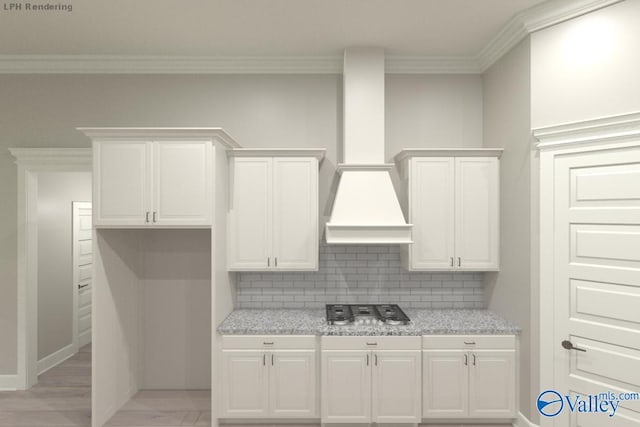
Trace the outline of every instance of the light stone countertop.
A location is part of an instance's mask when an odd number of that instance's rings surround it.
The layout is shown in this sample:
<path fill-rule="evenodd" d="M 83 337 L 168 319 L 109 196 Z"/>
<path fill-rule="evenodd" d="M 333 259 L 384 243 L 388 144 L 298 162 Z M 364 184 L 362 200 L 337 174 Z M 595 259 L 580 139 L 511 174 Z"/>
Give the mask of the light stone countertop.
<path fill-rule="evenodd" d="M 229 335 L 325 335 L 368 336 L 395 335 L 399 336 L 441 334 L 512 335 L 521 333 L 521 328 L 511 324 L 492 311 L 480 309 L 404 309 L 411 320 L 410 324 L 399 326 L 335 326 L 327 324 L 324 310 L 312 309 L 240 309 L 232 312 L 217 329 L 219 333 Z"/>

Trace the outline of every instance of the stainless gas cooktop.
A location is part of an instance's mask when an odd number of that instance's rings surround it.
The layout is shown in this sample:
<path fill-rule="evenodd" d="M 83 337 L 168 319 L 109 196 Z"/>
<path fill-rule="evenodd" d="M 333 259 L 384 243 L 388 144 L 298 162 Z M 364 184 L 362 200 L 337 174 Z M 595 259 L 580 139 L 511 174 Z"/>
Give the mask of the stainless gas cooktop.
<path fill-rule="evenodd" d="M 326 304 L 326 310 L 327 322 L 332 325 L 404 325 L 409 323 L 410 319 L 397 304 Z"/>

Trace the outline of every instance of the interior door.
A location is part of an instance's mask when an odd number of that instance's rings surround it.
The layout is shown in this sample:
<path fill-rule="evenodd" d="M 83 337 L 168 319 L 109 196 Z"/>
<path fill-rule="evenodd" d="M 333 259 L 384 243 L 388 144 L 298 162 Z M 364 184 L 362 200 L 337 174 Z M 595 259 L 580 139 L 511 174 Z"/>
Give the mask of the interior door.
<path fill-rule="evenodd" d="M 357 350 L 353 351 L 333 350 L 324 350 L 322 354 L 322 382 L 321 386 L 322 394 L 322 423 L 369 423 L 371 419 L 371 355 L 369 351 Z"/>
<path fill-rule="evenodd" d="M 316 158 L 273 158 L 273 247 L 274 267 L 280 269 L 318 269 L 318 165 Z"/>
<path fill-rule="evenodd" d="M 160 141 L 153 144 L 154 169 L 154 197 L 153 222 L 159 225 L 171 225 L 190 226 L 207 225 L 211 223 L 212 178 L 211 173 L 211 143 L 204 141 Z"/>
<path fill-rule="evenodd" d="M 494 157 L 461 157 L 456 159 L 455 169 L 456 179 L 456 224 L 455 228 L 456 268 L 466 270 L 490 270 L 499 268 L 498 250 L 499 246 L 499 166 L 498 159 Z"/>
<path fill-rule="evenodd" d="M 373 353 L 374 364 L 372 372 L 372 421 L 376 423 L 419 423 L 421 419 L 421 388 L 422 384 L 421 367 L 421 350 L 400 350 L 396 351 L 386 350 L 380 350 Z"/>
<path fill-rule="evenodd" d="M 317 386 L 316 381 L 316 350 L 273 350 L 269 356 L 271 365 L 270 370 L 270 389 L 269 393 L 270 403 L 270 415 L 279 418 L 285 417 L 304 418 L 311 418 L 316 417 Z"/>
<path fill-rule="evenodd" d="M 555 303 L 555 387 L 561 395 L 582 396 L 610 391 L 614 393 L 640 392 L 640 147 L 627 147 L 570 154 L 556 158 L 554 169 L 555 191 L 554 201 L 555 255 L 554 275 Z M 556 426 L 579 426 L 586 427 L 604 425 L 629 426 L 640 426 L 640 400 L 621 400 L 614 418 L 586 413 L 573 413 L 565 407 L 554 419 Z"/>
<path fill-rule="evenodd" d="M 267 353 L 260 350 L 222 350 L 222 390 L 226 390 L 222 395 L 222 418 L 264 418 L 268 416 L 268 382 Z"/>
<path fill-rule="evenodd" d="M 468 416 L 468 373 L 469 357 L 466 350 L 423 350 L 423 417 L 428 418 L 461 418 Z"/>
<path fill-rule="evenodd" d="M 76 316 L 75 323 L 77 346 L 82 347 L 91 342 L 92 330 L 91 326 L 92 310 L 92 267 L 93 263 L 92 246 L 92 206 L 91 202 L 73 202 L 72 212 L 73 210 L 73 277 L 76 296 Z"/>

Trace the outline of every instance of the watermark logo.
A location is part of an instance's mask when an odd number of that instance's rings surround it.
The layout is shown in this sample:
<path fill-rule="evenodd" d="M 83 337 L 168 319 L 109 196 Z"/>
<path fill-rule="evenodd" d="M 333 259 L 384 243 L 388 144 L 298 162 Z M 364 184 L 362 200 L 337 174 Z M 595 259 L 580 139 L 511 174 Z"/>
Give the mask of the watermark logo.
<path fill-rule="evenodd" d="M 564 401 L 562 396 L 557 391 L 553 390 L 545 390 L 538 396 L 537 401 L 537 408 L 541 415 L 548 417 L 554 417 L 562 411 L 564 407 Z"/>
<path fill-rule="evenodd" d="M 640 393 L 631 393 L 627 392 L 615 393 L 610 391 L 597 394 L 583 395 L 576 394 L 572 395 L 563 395 L 555 390 L 550 389 L 544 391 L 538 395 L 537 402 L 537 408 L 540 414 L 546 417 L 554 417 L 560 414 L 564 409 L 568 409 L 572 413 L 576 412 L 581 413 L 605 414 L 612 418 L 615 414 L 621 401 L 632 400 L 640 400 Z"/>

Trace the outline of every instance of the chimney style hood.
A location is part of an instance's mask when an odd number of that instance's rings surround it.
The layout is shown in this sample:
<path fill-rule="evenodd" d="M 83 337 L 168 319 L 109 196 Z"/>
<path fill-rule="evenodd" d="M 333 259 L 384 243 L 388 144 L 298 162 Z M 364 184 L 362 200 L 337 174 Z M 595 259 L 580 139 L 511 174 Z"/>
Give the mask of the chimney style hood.
<path fill-rule="evenodd" d="M 351 48 L 344 51 L 344 140 L 343 163 L 338 165 L 340 179 L 330 218 L 326 226 L 326 241 L 330 244 L 401 244 L 412 243 L 411 236 L 412 225 L 406 223 L 391 181 L 390 171 L 394 164 L 384 164 L 384 141 L 384 51 L 380 48 Z"/>

